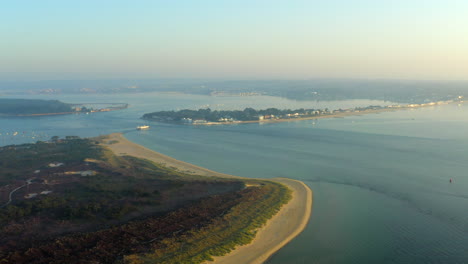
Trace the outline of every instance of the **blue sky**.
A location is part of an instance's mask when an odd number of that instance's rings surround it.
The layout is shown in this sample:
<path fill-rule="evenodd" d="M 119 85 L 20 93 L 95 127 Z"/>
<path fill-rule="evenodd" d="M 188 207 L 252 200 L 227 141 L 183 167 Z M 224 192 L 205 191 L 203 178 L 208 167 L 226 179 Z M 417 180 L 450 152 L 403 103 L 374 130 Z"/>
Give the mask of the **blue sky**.
<path fill-rule="evenodd" d="M 456 0 L 320 0 L 239 0 L 235 1 L 207 0 L 152 1 L 94 0 L 67 1 L 57 0 L 17 0 L 2 2 L 0 10 L 0 77 L 16 76 L 20 78 L 107 78 L 118 77 L 167 78 L 288 79 L 321 78 L 461 79 L 468 80 L 468 1 Z"/>

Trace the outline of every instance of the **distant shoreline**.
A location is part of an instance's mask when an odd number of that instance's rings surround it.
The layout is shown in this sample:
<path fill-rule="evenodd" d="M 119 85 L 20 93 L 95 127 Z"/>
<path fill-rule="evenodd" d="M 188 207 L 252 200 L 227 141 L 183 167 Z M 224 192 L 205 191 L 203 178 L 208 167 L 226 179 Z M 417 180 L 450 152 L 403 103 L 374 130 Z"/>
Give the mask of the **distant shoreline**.
<path fill-rule="evenodd" d="M 100 109 L 84 112 L 77 111 L 67 112 L 46 113 L 28 114 L 0 114 L 0 117 L 24 117 L 45 116 L 61 115 L 78 114 L 94 113 L 101 112 L 107 112 L 120 110 L 128 108 L 129 104 L 123 104 L 123 106 L 119 107 L 110 108 Z M 111 105 L 119 104 L 121 103 L 105 103 Z M 73 106 L 80 105 L 84 105 L 82 104 L 70 104 L 69 105 Z"/>
<path fill-rule="evenodd" d="M 252 243 L 242 246 L 238 246 L 233 252 L 221 257 L 215 257 L 215 263 L 225 264 L 250 263 L 262 263 L 303 231 L 310 219 L 312 208 L 312 192 L 309 187 L 302 182 L 295 180 L 284 178 L 279 178 L 275 179 L 263 179 L 277 182 L 285 185 L 292 190 L 292 199 L 258 231 L 255 238 Z M 154 162 L 162 164 L 168 167 L 175 167 L 181 172 L 206 176 L 212 176 L 228 178 L 243 178 L 227 174 L 220 173 L 198 166 L 172 158 L 168 156 L 151 150 L 128 140 L 120 133 L 114 133 L 107 136 L 103 142 L 105 146 L 119 156 L 127 155 L 150 160 Z"/>
<path fill-rule="evenodd" d="M 60 115 L 77 114 L 83 114 L 80 112 L 59 112 L 57 113 L 48 113 L 30 114 L 0 114 L 0 116 L 7 117 L 26 117 L 41 116 L 45 116 Z"/>

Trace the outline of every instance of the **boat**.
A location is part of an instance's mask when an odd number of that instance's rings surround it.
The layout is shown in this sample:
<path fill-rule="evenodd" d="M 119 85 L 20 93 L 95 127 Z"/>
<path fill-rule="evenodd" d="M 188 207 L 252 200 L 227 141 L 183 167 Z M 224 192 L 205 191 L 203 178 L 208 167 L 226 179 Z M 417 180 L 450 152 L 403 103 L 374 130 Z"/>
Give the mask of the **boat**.
<path fill-rule="evenodd" d="M 140 130 L 146 130 L 150 128 L 150 126 L 148 125 L 143 125 L 141 126 L 137 126 L 137 128 L 135 129 Z"/>

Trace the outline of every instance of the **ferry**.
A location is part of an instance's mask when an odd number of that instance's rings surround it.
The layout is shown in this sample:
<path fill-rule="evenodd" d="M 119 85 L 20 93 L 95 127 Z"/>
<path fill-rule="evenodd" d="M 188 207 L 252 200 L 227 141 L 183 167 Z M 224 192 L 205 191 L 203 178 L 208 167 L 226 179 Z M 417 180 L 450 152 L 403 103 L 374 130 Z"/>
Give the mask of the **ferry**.
<path fill-rule="evenodd" d="M 146 130 L 150 128 L 150 126 L 148 125 L 143 125 L 141 126 L 137 126 L 137 128 L 135 129 L 140 130 Z"/>

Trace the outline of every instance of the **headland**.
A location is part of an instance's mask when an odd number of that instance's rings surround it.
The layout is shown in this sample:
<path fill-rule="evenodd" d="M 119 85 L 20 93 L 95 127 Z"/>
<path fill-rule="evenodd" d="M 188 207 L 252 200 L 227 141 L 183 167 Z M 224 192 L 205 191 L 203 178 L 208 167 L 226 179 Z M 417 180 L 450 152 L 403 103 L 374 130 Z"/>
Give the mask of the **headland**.
<path fill-rule="evenodd" d="M 28 117 L 39 116 L 62 115 L 85 113 L 106 112 L 120 110 L 128 108 L 128 104 L 124 103 L 88 103 L 72 104 L 66 103 L 56 100 L 28 99 L 10 99 L 0 98 L 0 116 L 15 117 Z"/>
<path fill-rule="evenodd" d="M 312 201 L 312 192 L 309 187 L 300 181 L 283 178 L 270 179 L 287 186 L 292 192 L 292 199 L 274 216 L 263 227 L 258 230 L 252 243 L 242 246 L 238 246 L 235 250 L 224 256 L 215 258 L 215 263 L 263 263 L 272 255 L 302 232 L 306 227 L 311 215 Z M 125 156 L 127 155 L 146 159 L 170 167 L 176 168 L 182 172 L 187 173 L 208 176 L 235 178 L 242 178 L 236 176 L 220 173 L 169 157 L 165 155 L 151 150 L 132 142 L 127 139 L 120 133 L 109 134 L 106 140 L 108 148 L 113 151 L 115 155 Z"/>

